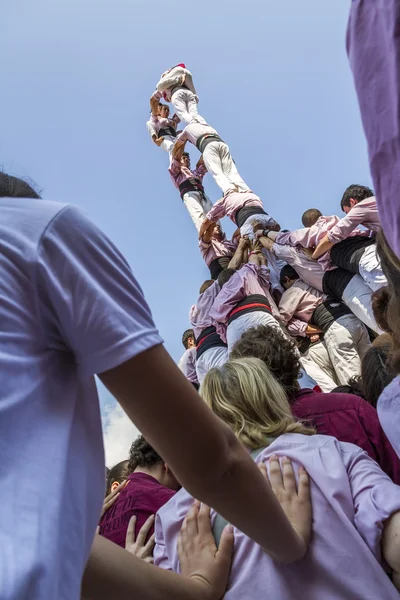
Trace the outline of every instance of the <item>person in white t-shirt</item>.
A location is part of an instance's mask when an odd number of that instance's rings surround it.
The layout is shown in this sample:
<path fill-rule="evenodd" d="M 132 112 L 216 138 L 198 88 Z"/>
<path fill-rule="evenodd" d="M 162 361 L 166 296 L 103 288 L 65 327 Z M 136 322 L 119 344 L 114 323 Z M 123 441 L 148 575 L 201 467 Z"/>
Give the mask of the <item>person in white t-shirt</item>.
<path fill-rule="evenodd" d="M 264 478 L 235 436 L 212 414 L 166 352 L 142 292 L 122 254 L 79 208 L 43 199 L 24 181 L 0 172 L 0 373 L 1 381 L 0 422 L 2 509 L 0 513 L 0 599 L 5 600 L 79 600 L 81 592 L 81 578 L 87 564 L 82 592 L 85 597 L 101 600 L 110 589 L 119 600 L 135 595 L 143 600 L 159 588 L 177 599 L 196 596 L 199 582 L 192 578 L 175 578 L 129 556 L 100 536 L 96 537 L 88 560 L 104 497 L 104 457 L 99 403 L 94 375 L 99 377 L 154 448 L 166 459 L 179 480 L 195 497 L 215 508 L 279 560 L 296 561 L 307 549 L 310 519 L 289 523 Z M 205 567 L 205 576 L 214 574 Z M 23 481 L 17 482 L 23 469 Z"/>

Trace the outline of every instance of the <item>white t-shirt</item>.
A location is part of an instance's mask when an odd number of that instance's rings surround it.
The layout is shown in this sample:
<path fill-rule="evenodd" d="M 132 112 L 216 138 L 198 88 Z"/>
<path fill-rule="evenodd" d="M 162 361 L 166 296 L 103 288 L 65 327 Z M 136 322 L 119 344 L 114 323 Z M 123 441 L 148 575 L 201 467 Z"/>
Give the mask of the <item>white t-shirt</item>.
<path fill-rule="evenodd" d="M 126 261 L 104 234 L 76 207 L 43 200 L 12 198 L 0 198 L 0 482 L 1 498 L 0 521 L 0 600 L 79 600 L 82 575 L 90 550 L 102 503 L 105 481 L 104 457 L 100 413 L 94 375 L 115 367 L 141 352 L 162 342 L 152 320 L 150 311 Z"/>

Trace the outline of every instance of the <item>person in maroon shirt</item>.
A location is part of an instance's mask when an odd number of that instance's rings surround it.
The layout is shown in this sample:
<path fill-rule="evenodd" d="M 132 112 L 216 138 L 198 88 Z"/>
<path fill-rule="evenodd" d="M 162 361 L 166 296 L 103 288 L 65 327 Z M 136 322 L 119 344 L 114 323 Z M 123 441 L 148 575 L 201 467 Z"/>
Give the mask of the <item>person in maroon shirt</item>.
<path fill-rule="evenodd" d="M 376 409 L 360 397 L 353 394 L 316 392 L 310 389 L 300 389 L 298 382 L 300 363 L 294 342 L 284 338 L 272 328 L 268 326 L 258 326 L 245 332 L 232 350 L 229 358 L 256 357 L 264 361 L 275 377 L 284 387 L 294 415 L 299 419 L 306 421 L 316 429 L 318 434 L 334 436 L 340 441 L 353 443 L 367 452 L 393 480 L 396 484 L 400 484 L 400 461 L 380 425 Z"/>
<path fill-rule="evenodd" d="M 117 500 L 106 512 L 101 519 L 99 533 L 106 538 L 124 548 L 129 521 L 132 516 L 136 516 L 135 535 L 136 539 L 141 528 L 149 517 L 155 514 L 162 506 L 168 502 L 181 487 L 168 466 L 144 438 L 140 435 L 133 443 L 130 450 L 129 467 L 131 473 L 128 478 L 126 486 L 122 489 Z M 154 532 L 154 523 L 148 534 L 148 540 Z"/>

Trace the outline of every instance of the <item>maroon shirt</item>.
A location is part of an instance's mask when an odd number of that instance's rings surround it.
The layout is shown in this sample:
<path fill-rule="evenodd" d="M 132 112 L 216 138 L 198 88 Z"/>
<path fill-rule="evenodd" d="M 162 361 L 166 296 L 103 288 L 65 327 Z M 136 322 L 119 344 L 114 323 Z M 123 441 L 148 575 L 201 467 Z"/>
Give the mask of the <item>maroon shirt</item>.
<path fill-rule="evenodd" d="M 117 500 L 114 504 L 103 516 L 100 522 L 100 534 L 106 538 L 124 548 L 127 529 L 131 517 L 135 515 L 137 518 L 135 529 L 135 536 L 137 536 L 139 531 L 147 519 L 156 512 L 173 497 L 176 492 L 169 488 L 162 486 L 156 479 L 149 475 L 144 473 L 132 473 L 128 478 L 128 483 L 121 492 Z M 154 524 L 149 533 L 148 538 L 154 533 Z"/>
<path fill-rule="evenodd" d="M 291 406 L 293 414 L 298 418 L 308 422 L 316 429 L 318 434 L 331 435 L 340 441 L 352 443 L 366 451 L 368 455 L 378 463 L 383 471 L 390 476 L 396 485 L 400 485 L 400 461 L 380 425 L 376 409 L 360 397 L 352 394 L 332 393 L 319 393 L 309 389 L 301 389 L 296 394 L 296 399 Z"/>

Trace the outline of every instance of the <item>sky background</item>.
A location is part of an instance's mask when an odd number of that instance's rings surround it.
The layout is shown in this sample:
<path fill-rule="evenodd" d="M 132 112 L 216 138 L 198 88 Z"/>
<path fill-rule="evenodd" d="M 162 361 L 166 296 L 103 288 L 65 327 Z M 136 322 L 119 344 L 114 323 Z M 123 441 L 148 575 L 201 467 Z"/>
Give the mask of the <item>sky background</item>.
<path fill-rule="evenodd" d="M 247 0 L 236 4 L 224 0 L 195 2 L 127 0 L 3 0 L 0 24 L 0 54 L 3 58 L 1 85 L 0 164 L 5 171 L 35 180 L 45 199 L 74 203 L 84 208 L 126 255 L 149 303 L 156 323 L 174 360 L 178 360 L 183 352 L 180 335 L 189 326 L 188 313 L 208 272 L 198 251 L 196 231 L 168 175 L 168 156 L 150 141 L 145 125 L 149 112 L 149 98 L 163 70 L 183 61 L 192 72 L 200 100 L 199 111 L 229 145 L 241 176 L 263 200 L 265 208 L 285 229 L 301 227 L 301 214 L 306 208 L 317 207 L 325 214 L 340 213 L 340 195 L 349 183 L 371 184 L 366 149 L 353 83 L 344 46 L 349 2 Z M 107 462 L 109 466 L 125 457 L 136 432 L 104 387 L 100 392 L 104 420 Z M 204 185 L 213 202 L 220 197 L 219 190 L 208 175 Z M 193 164 L 199 158 L 196 148 L 190 147 Z M 230 234 L 234 229 L 228 221 L 224 227 Z"/>

